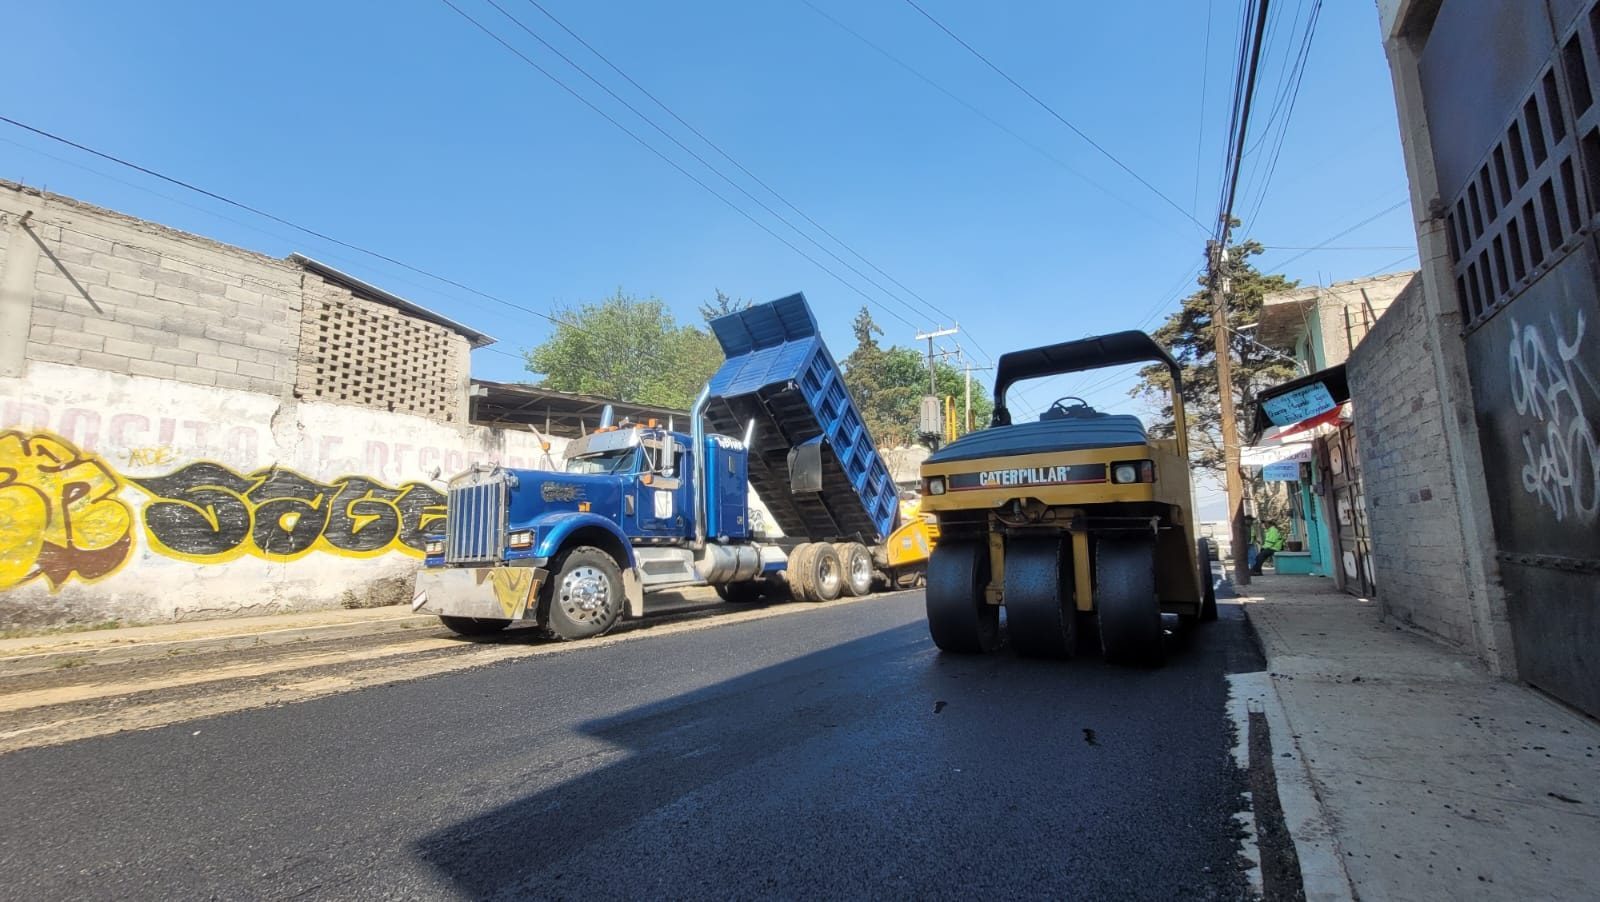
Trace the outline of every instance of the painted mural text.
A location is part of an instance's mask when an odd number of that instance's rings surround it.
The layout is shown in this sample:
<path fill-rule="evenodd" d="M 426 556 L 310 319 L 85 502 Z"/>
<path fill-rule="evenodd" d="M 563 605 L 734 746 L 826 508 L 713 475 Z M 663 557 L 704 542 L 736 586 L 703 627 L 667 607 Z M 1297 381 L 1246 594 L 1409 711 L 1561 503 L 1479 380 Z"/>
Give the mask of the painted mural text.
<path fill-rule="evenodd" d="M 1584 312 L 1578 311 L 1572 327 L 1565 335 L 1553 316 L 1547 331 L 1536 325 L 1512 322 L 1512 336 L 1508 350 L 1511 397 L 1517 414 L 1536 421 L 1523 431 L 1522 443 L 1525 454 L 1521 475 L 1523 488 L 1549 510 L 1558 522 L 1571 518 L 1581 525 L 1593 526 L 1600 514 L 1600 442 L 1587 413 L 1600 403 L 1600 384 L 1579 358 L 1585 338 Z"/>
<path fill-rule="evenodd" d="M 123 487 L 114 471 L 100 459 L 49 433 L 0 432 L 0 591 L 43 577 L 54 591 L 72 578 L 88 582 L 110 575 L 126 561 L 131 548 L 132 512 L 118 496 Z"/>
<path fill-rule="evenodd" d="M 442 530 L 446 498 L 437 490 L 423 483 L 408 483 L 395 489 L 363 477 L 345 476 L 324 484 L 287 469 L 269 468 L 244 475 L 215 462 L 193 462 L 165 476 L 129 478 L 133 484 L 152 497 L 142 510 L 143 527 L 152 547 L 166 555 L 199 562 L 221 562 L 247 554 L 277 560 L 294 559 L 315 551 L 364 557 L 396 551 L 421 557 L 426 532 Z"/>

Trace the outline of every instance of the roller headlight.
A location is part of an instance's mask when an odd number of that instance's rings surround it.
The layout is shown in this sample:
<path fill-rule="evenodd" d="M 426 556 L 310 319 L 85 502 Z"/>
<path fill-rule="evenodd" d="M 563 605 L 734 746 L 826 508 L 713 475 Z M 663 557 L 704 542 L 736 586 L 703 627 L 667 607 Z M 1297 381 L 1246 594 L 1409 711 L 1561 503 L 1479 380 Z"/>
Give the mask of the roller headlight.
<path fill-rule="evenodd" d="M 932 495 L 943 495 L 946 491 L 946 479 L 942 476 L 929 477 L 927 484 L 928 493 Z"/>
<path fill-rule="evenodd" d="M 1111 481 L 1116 484 L 1151 483 L 1155 481 L 1154 461 L 1148 460 L 1114 462 L 1111 466 Z"/>
<path fill-rule="evenodd" d="M 508 541 L 509 546 L 513 548 L 526 548 L 532 545 L 533 541 L 533 533 L 530 531 L 518 531 L 510 534 Z"/>

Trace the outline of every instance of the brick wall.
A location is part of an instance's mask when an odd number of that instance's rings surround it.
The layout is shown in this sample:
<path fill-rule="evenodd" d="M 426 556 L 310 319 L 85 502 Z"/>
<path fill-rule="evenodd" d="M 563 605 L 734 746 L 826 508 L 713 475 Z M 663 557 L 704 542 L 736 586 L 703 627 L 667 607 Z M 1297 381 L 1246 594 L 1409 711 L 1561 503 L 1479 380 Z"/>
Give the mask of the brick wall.
<path fill-rule="evenodd" d="M 465 423 L 470 347 L 466 338 L 451 329 L 407 315 L 393 307 L 353 295 L 346 286 L 329 283 L 308 270 L 304 280 L 304 306 L 301 326 L 296 396 L 359 405 L 389 412 L 416 414 L 443 423 Z"/>
<path fill-rule="evenodd" d="M 281 395 L 293 381 L 299 317 L 299 272 L 283 262 L 67 199 L 0 182 L 0 212 L 13 222 L 31 210 L 24 241 L 8 241 L 14 254 L 19 245 L 36 258 L 29 261 L 7 258 L 6 269 L 29 263 L 33 267 L 31 311 L 27 311 L 27 359 L 240 390 Z"/>
<path fill-rule="evenodd" d="M 1350 356 L 1347 365 L 1357 427 L 1379 597 L 1385 616 L 1414 626 L 1459 647 L 1473 644 L 1471 596 L 1463 563 L 1464 542 L 1434 363 L 1434 337 L 1428 328 L 1421 279 L 1402 292 Z"/>

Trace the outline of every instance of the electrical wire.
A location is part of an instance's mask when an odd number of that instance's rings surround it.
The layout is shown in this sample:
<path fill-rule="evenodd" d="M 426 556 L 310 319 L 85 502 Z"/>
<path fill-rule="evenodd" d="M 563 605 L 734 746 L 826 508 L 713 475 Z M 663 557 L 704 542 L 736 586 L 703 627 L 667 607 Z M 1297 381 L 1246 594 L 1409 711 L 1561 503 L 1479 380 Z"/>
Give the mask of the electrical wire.
<path fill-rule="evenodd" d="M 525 0 L 532 6 L 690 132 L 801 218 L 880 275 L 916 299 L 945 320 L 954 320 L 953 316 L 902 283 L 803 211 L 768 183 L 745 166 L 641 84 L 536 0 Z M 551 46 L 541 38 L 541 43 Z M 887 289 L 877 286 L 887 294 Z"/>
<path fill-rule="evenodd" d="M 1326 240 L 1300 252 L 1285 260 L 1274 264 L 1274 268 L 1281 271 L 1290 264 L 1315 251 L 1321 250 L 1338 239 L 1345 236 L 1391 212 L 1409 203 L 1409 197 L 1405 196 L 1399 201 L 1384 209 L 1337 233 Z"/>
<path fill-rule="evenodd" d="M 1096 141 L 998 66 L 927 11 L 914 0 L 904 0 L 911 7 L 1000 76 L 1101 154 L 1161 199 L 1186 219 L 1192 222 L 1203 231 L 1207 231 L 1207 227 L 1181 206 Z"/>
<path fill-rule="evenodd" d="M 910 328 L 915 329 L 916 325 L 865 292 L 856 285 L 826 266 L 712 187 L 700 178 L 570 86 L 450 0 L 440 1 L 490 38 L 618 129 L 725 205 L 865 300 Z M 490 0 L 491 5 L 501 8 Z"/>
<path fill-rule="evenodd" d="M 1198 210 L 1201 160 L 1205 133 L 1206 108 L 1209 80 L 1211 42 L 1215 0 L 1207 0 L 1205 33 L 1198 123 L 1196 145 L 1194 181 L 1192 207 Z"/>

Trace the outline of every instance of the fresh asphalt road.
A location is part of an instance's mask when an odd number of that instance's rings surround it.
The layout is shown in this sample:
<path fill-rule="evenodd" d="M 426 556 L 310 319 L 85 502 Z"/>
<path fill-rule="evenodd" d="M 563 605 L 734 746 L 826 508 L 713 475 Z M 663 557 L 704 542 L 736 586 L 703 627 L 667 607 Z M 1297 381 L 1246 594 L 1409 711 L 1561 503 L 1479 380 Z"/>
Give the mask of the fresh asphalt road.
<path fill-rule="evenodd" d="M 1244 778 L 1232 765 L 1224 672 L 1260 669 L 1239 610 L 1229 604 L 1160 670 L 1115 669 L 1094 658 L 1063 662 L 943 656 L 928 641 L 920 592 L 538 657 L 292 704 L 0 756 L 0 896 L 11 898 L 551 897 L 570 898 L 1238 898 L 1247 894 L 1233 816 L 1243 805 Z"/>

